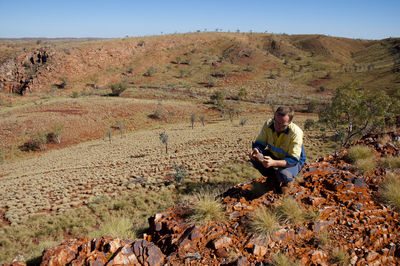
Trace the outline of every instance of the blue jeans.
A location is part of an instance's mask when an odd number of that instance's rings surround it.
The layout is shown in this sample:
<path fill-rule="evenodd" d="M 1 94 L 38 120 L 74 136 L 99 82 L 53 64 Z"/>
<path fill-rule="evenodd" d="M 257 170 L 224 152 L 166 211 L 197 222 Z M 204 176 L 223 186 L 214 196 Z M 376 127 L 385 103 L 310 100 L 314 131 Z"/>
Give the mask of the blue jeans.
<path fill-rule="evenodd" d="M 253 165 L 262 175 L 267 177 L 269 176 L 273 177 L 277 177 L 278 181 L 281 183 L 285 184 L 290 182 L 294 180 L 295 176 L 301 171 L 302 167 L 300 163 L 295 165 L 295 166 L 284 168 L 278 168 L 276 171 L 273 167 L 267 168 L 266 168 L 258 161 L 251 160 L 251 161 Z"/>

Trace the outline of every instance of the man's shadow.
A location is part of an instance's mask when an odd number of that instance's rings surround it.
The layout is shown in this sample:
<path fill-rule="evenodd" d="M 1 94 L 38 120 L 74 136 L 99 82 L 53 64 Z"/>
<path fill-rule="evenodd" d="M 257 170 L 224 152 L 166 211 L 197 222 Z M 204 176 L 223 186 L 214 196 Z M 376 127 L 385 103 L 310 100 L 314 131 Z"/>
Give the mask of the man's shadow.
<path fill-rule="evenodd" d="M 221 196 L 225 198 L 226 197 L 236 198 L 239 199 L 242 197 L 246 199 L 248 201 L 256 199 L 271 191 L 274 191 L 274 186 L 272 181 L 271 183 L 271 178 L 269 177 L 264 177 L 250 183 L 237 186 L 231 188 L 224 192 Z"/>

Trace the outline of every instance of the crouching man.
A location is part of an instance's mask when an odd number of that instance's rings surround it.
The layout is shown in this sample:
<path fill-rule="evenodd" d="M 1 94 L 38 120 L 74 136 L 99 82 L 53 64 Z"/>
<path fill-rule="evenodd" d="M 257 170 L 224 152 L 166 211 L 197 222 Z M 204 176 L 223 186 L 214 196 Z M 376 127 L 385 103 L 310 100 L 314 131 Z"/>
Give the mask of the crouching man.
<path fill-rule="evenodd" d="M 292 107 L 278 107 L 273 118 L 266 121 L 261 131 L 252 146 L 252 151 L 249 155 L 252 163 L 257 170 L 264 176 L 268 177 L 267 181 L 273 185 L 274 189 L 277 193 L 286 193 L 289 189 L 295 177 L 300 171 L 305 163 L 306 157 L 303 146 L 303 131 L 295 124 L 291 122 L 294 115 L 294 111 Z"/>

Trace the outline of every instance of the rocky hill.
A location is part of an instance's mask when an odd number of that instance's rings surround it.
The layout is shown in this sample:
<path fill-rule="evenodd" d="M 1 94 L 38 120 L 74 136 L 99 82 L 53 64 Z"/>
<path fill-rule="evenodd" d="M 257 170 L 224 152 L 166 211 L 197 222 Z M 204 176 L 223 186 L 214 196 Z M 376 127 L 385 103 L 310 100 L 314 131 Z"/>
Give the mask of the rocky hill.
<path fill-rule="evenodd" d="M 0 91 L 12 91 L 19 94 L 32 93 L 61 93 L 65 90 L 82 91 L 108 87 L 112 83 L 124 81 L 134 86 L 150 85 L 155 86 L 187 86 L 201 88 L 212 86 L 239 88 L 255 81 L 260 82 L 271 79 L 279 79 L 289 81 L 301 88 L 324 86 L 331 89 L 344 82 L 356 79 L 361 81 L 361 86 L 369 88 L 386 88 L 392 90 L 399 89 L 400 40 L 396 38 L 376 41 L 370 40 L 359 40 L 317 35 L 294 35 L 231 33 L 191 33 L 148 37 L 101 40 L 44 40 L 40 41 L 24 40 L 14 41 L 0 40 Z"/>
<path fill-rule="evenodd" d="M 398 210 L 383 202 L 379 194 L 386 175 L 386 168 L 376 168 L 363 176 L 348 162 L 346 150 L 339 154 L 328 156 L 306 166 L 302 172 L 303 178 L 285 195 L 275 194 L 268 185 L 265 178 L 232 187 L 217 197 L 223 204 L 224 218 L 214 217 L 206 223 L 198 223 L 190 219 L 195 203 L 174 206 L 149 218 L 149 229 L 140 240 L 120 239 L 109 237 L 69 240 L 56 247 L 45 250 L 41 259 L 42 265 L 177 265 L 252 265 L 277 264 L 279 259 L 310 265 L 350 264 L 355 265 L 396 265 L 400 263 L 400 216 Z M 285 201 L 292 201 L 292 213 L 282 212 L 283 217 L 277 226 L 267 234 L 261 234 L 251 229 L 255 214 L 261 210 L 282 210 Z M 373 148 L 377 158 L 388 156 L 399 156 L 400 151 L 389 140 L 386 144 L 378 143 L 379 135 L 369 135 L 358 142 Z M 306 209 L 309 214 L 300 218 L 293 213 Z M 389 133 L 391 140 L 399 140 L 399 134 Z M 19 262 L 11 265 L 24 265 Z M 342 251 L 342 260 L 338 254 Z M 400 173 L 396 171 L 397 179 Z M 268 226 L 266 221 L 263 226 Z"/>

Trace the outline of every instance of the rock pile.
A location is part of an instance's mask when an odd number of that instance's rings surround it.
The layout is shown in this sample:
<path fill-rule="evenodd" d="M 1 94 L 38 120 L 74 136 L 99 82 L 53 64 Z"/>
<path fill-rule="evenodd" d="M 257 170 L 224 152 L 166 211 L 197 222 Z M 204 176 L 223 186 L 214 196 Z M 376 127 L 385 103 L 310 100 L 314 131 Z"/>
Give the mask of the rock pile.
<path fill-rule="evenodd" d="M 224 203 L 227 220 L 222 222 L 215 221 L 201 226 L 188 222 L 189 206 L 174 206 L 149 218 L 149 231 L 144 236 L 145 240 L 122 240 L 105 237 L 93 240 L 85 239 L 64 242 L 61 246 L 45 250 L 41 265 L 80 264 L 112 265 L 116 264 L 147 265 L 261 265 L 273 263 L 274 256 L 279 253 L 286 254 L 290 259 L 306 265 L 328 265 L 334 263 L 332 253 L 337 248 L 346 252 L 352 265 L 394 265 L 400 263 L 400 213 L 379 199 L 379 188 L 386 173 L 384 168 L 376 169 L 370 173 L 362 175 L 357 173 L 351 164 L 346 163 L 346 151 L 338 155 L 320 159 L 316 162 L 308 165 L 302 171 L 303 178 L 294 185 L 286 196 L 273 193 L 265 177 L 249 183 L 237 185 L 219 196 Z M 312 210 L 319 214 L 317 218 L 298 223 L 285 222 L 280 224 L 278 229 L 267 237 L 261 237 L 250 230 L 249 225 L 251 214 L 260 207 L 274 209 L 281 204 L 283 197 L 292 197 L 305 209 Z M 384 155 L 399 156 L 399 150 L 391 144 L 382 145 L 377 142 L 378 135 L 371 135 L 358 142 L 374 148 L 378 158 Z M 320 235 L 324 232 L 330 237 L 330 244 L 321 244 Z M 392 138 L 399 137 L 393 133 Z"/>

